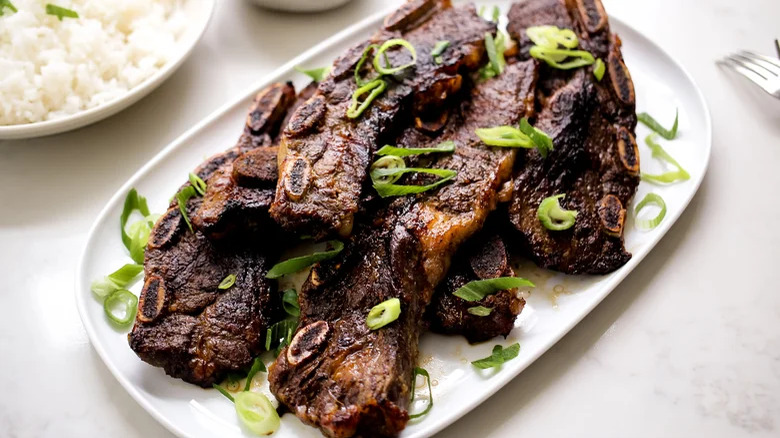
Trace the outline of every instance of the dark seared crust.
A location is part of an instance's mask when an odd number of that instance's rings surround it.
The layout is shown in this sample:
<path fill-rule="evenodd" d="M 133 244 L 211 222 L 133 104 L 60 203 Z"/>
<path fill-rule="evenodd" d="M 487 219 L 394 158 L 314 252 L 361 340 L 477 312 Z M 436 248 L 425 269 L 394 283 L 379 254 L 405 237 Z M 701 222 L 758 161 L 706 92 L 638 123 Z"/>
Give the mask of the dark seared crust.
<path fill-rule="evenodd" d="M 391 139 L 398 126 L 407 126 L 416 113 L 441 106 L 462 85 L 459 74 L 477 69 L 485 56 L 484 33 L 495 31 L 495 25 L 480 18 L 472 6 L 452 8 L 448 0 L 430 1 L 416 0 L 408 3 L 388 18 L 385 27 L 369 40 L 358 45 L 336 60 L 330 74 L 320 85 L 314 96 L 294 114 L 282 137 L 280 152 L 280 176 L 270 214 L 283 228 L 319 238 L 336 233 L 346 237 L 351 233 L 355 214 L 359 208 L 360 195 L 373 153 L 383 139 Z M 393 38 L 404 38 L 415 47 L 418 56 L 416 65 L 399 75 L 384 78 L 388 87 L 359 118 L 351 120 L 345 115 L 355 89 L 354 69 L 365 48 L 370 44 L 379 44 Z M 450 47 L 442 56 L 443 63 L 437 65 L 429 53 L 438 40 L 450 40 Z M 411 60 L 407 51 L 397 47 L 386 52 L 392 65 L 406 64 Z M 376 77 L 371 63 L 367 61 L 362 72 L 363 77 Z"/>
<path fill-rule="evenodd" d="M 590 66 L 565 72 L 542 65 L 537 93 L 538 115 L 534 124 L 552 137 L 555 148 L 545 160 L 535 151 L 524 152 L 515 173 L 513 194 L 509 209 L 510 219 L 529 255 L 541 266 L 572 274 L 581 273 L 601 274 L 611 272 L 626 263 L 632 257 L 625 249 L 623 242 L 625 207 L 630 204 L 639 182 L 639 159 L 634 133 L 636 122 L 633 84 L 621 56 L 619 39 L 610 33 L 607 18 L 599 0 L 529 0 L 513 5 L 509 12 L 509 31 L 511 36 L 520 41 L 519 58 L 527 58 L 531 43 L 524 32 L 527 27 L 548 24 L 575 30 L 580 40 L 580 47 L 607 63 L 607 73 L 600 82 L 595 79 Z M 561 203 L 563 208 L 579 211 L 575 226 L 565 231 L 549 231 L 542 226 L 536 215 L 539 204 L 545 197 L 565 193 L 566 197 Z"/>
<path fill-rule="evenodd" d="M 456 142 L 456 151 L 450 155 L 441 154 L 428 158 L 430 167 L 458 169 L 458 176 L 450 183 L 435 191 L 385 201 L 377 199 L 357 224 L 353 235 L 337 258 L 315 266 L 299 294 L 301 309 L 300 333 L 315 324 L 320 325 L 314 333 L 323 334 L 309 355 L 297 350 L 292 361 L 284 349 L 268 373 L 271 388 L 278 399 L 303 421 L 320 428 L 327 436 L 393 436 L 403 429 L 407 421 L 412 372 L 417 360 L 418 339 L 423 327 L 423 315 L 437 285 L 445 275 L 452 255 L 462 243 L 482 227 L 488 214 L 496 206 L 498 190 L 510 175 L 515 155 L 513 149 L 485 147 L 475 136 L 474 127 L 516 123 L 533 109 L 526 105 L 534 87 L 536 68 L 534 62 L 512 64 L 498 77 L 476 86 L 437 139 L 427 139 L 413 128 L 400 135 L 396 144 L 427 146 L 449 139 Z M 366 315 L 373 306 L 390 298 L 400 298 L 402 313 L 397 320 L 378 330 L 369 330 L 365 324 Z M 419 182 L 411 178 L 407 183 Z"/>
<path fill-rule="evenodd" d="M 457 290 L 470 281 L 512 276 L 516 275 L 509 263 L 509 255 L 503 240 L 499 235 L 487 230 L 487 225 L 485 230 L 473 237 L 457 254 L 445 280 L 437 287 L 434 297 L 427 311 L 427 319 L 431 324 L 430 329 L 436 333 L 464 335 L 471 343 L 481 342 L 500 335 L 506 337 L 514 326 L 515 320 L 525 306 L 525 300 L 519 296 L 517 290 L 503 290 L 476 302 L 469 302 L 452 294 Z M 493 309 L 488 316 L 478 316 L 468 313 L 468 308 L 481 306 Z"/>
<path fill-rule="evenodd" d="M 270 220 L 264 234 L 268 237 L 261 243 L 253 239 L 214 243 L 196 228 L 195 232 L 189 231 L 174 199 L 167 212 L 156 223 L 150 236 L 144 262 L 145 283 L 140 295 L 136 322 L 128 338 L 131 347 L 142 360 L 164 369 L 169 375 L 206 387 L 220 380 L 229 372 L 245 369 L 262 349 L 265 329 L 280 315 L 279 294 L 272 293 L 275 285 L 264 277 L 279 251 L 273 243 L 279 231 Z M 194 171 L 208 184 L 208 196 L 225 196 L 224 181 L 230 179 L 234 169 L 245 180 L 267 179 L 266 200 L 260 194 L 255 200 L 267 210 L 275 177 L 276 149 L 269 146 L 296 94 L 290 84 L 273 84 L 260 92 L 250 110 L 245 129 L 236 146 L 207 160 Z M 194 223 L 203 205 L 215 199 L 194 197 L 187 202 L 187 213 Z M 236 275 L 235 285 L 226 290 L 218 290 L 219 283 L 230 274 Z M 234 168 L 233 161 L 250 153 L 253 161 Z"/>

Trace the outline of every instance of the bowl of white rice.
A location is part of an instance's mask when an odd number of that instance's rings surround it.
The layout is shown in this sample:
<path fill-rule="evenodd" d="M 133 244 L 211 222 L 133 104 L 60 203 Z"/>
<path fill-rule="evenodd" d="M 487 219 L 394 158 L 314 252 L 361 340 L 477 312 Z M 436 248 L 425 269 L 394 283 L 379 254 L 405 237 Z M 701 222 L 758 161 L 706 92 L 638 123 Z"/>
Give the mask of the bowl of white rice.
<path fill-rule="evenodd" d="M 0 3 L 0 34 L 0 139 L 29 138 L 72 130 L 108 117 L 136 102 L 157 87 L 180 66 L 205 31 L 214 8 L 215 0 L 49 0 L 12 0 Z"/>

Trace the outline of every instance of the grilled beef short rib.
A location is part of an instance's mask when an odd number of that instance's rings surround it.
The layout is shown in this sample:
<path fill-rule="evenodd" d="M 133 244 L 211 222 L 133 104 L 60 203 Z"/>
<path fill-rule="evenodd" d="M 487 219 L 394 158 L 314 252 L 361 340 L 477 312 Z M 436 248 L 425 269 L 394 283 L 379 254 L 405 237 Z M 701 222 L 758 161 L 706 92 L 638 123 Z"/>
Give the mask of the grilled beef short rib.
<path fill-rule="evenodd" d="M 495 25 L 480 18 L 472 5 L 452 9 L 449 0 L 412 0 L 385 19 L 384 27 L 369 40 L 358 45 L 336 60 L 328 77 L 321 82 L 314 96 L 296 111 L 283 133 L 280 151 L 280 175 L 270 215 L 285 229 L 318 238 L 333 234 L 348 236 L 351 232 L 373 153 L 383 139 L 392 138 L 398 126 L 408 125 L 409 119 L 423 114 L 426 109 L 438 107 L 462 86 L 461 73 L 475 70 L 485 57 L 484 36 L 486 32 L 495 32 Z M 383 77 L 388 86 L 358 118 L 350 119 L 346 114 L 357 86 L 353 73 L 365 48 L 372 44 L 380 44 L 394 38 L 404 38 L 416 48 L 417 63 L 398 75 Z M 385 52 L 391 65 L 396 66 L 408 63 L 411 59 L 408 50 L 397 47 Z M 450 41 L 449 48 L 441 56 L 442 63 L 436 63 L 430 53 L 436 43 L 442 40 Z M 369 61 L 360 72 L 363 77 L 378 77 Z"/>
<path fill-rule="evenodd" d="M 540 266 L 572 274 L 584 273 L 599 274 L 611 272 L 626 263 L 631 256 L 624 247 L 623 230 L 626 208 L 632 200 L 639 182 L 639 157 L 634 133 L 636 122 L 633 84 L 621 55 L 619 38 L 610 33 L 607 17 L 599 0 L 529 0 L 513 5 L 509 12 L 508 32 L 519 44 L 519 57 L 526 60 L 532 43 L 526 35 L 526 29 L 531 26 L 550 25 L 572 29 L 579 36 L 580 46 L 605 62 L 607 72 L 601 81 L 596 80 L 590 67 L 562 71 L 542 64 L 537 91 L 537 116 L 535 126 L 549 134 L 554 142 L 554 150 L 545 159 L 535 150 L 524 152 L 514 176 L 514 191 L 509 208 L 509 216 L 528 255 Z M 579 211 L 575 225 L 566 231 L 549 231 L 543 227 L 537 217 L 538 206 L 545 197 L 566 193 L 561 203 L 564 209 Z"/>
<path fill-rule="evenodd" d="M 496 205 L 499 188 L 510 177 L 515 155 L 512 149 L 486 147 L 474 134 L 474 128 L 515 123 L 530 113 L 536 70 L 535 62 L 526 62 L 508 66 L 500 76 L 476 85 L 459 110 L 451 116 L 441 135 L 420 146 L 430 146 L 444 140 L 454 140 L 456 148 L 453 154 L 438 154 L 428 159 L 431 167 L 458 170 L 457 178 L 437 190 L 390 200 L 380 200 L 359 219 L 353 235 L 340 255 L 313 268 L 299 295 L 301 310 L 300 325 L 289 347 L 282 351 L 269 372 L 270 387 L 278 399 L 303 421 L 320 428 L 327 436 L 393 436 L 403 429 L 407 421 L 412 373 L 417 361 L 419 335 L 424 330 L 423 315 L 437 285 L 445 276 L 452 256 L 459 246 L 482 227 L 488 214 Z M 401 300 L 401 314 L 397 320 L 377 330 L 366 327 L 366 316 L 372 307 L 390 298 Z M 427 181 L 413 177 L 400 181 L 407 184 L 419 184 Z M 412 133 L 399 138 L 410 138 L 419 135 Z"/>

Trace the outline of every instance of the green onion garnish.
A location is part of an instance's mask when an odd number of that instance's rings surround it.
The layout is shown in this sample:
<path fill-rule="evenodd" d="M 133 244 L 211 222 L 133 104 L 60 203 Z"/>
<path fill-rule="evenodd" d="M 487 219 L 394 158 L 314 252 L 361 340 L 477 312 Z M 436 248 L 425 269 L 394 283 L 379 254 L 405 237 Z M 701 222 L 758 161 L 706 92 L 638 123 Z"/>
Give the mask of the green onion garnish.
<path fill-rule="evenodd" d="M 510 147 L 533 148 L 533 141 L 519 129 L 509 126 L 498 126 L 489 128 L 479 128 L 475 130 L 475 134 L 479 137 L 482 142 L 489 146 Z"/>
<path fill-rule="evenodd" d="M 645 140 L 646 143 L 652 152 L 652 157 L 665 161 L 677 169 L 678 170 L 662 173 L 664 174 L 654 175 L 641 173 L 641 179 L 648 182 L 662 184 L 667 184 L 679 181 L 684 181 L 690 179 L 689 173 L 683 169 L 677 161 L 670 155 L 657 143 L 655 141 L 656 134 L 654 133 L 647 136 Z"/>
<path fill-rule="evenodd" d="M 483 16 L 486 8 L 486 5 L 481 5 L 478 11 L 478 15 L 481 16 Z"/>
<path fill-rule="evenodd" d="M 247 391 L 243 391 L 234 396 L 235 409 L 239 418 L 245 427 L 257 435 L 270 435 L 277 431 L 280 426 L 280 418 L 277 412 L 267 397 L 263 394 L 257 392 Z"/>
<path fill-rule="evenodd" d="M 17 8 L 9 1 L 11 0 L 0 0 L 0 16 L 4 15 L 4 9 L 7 8 L 11 10 L 14 13 L 18 12 Z"/>
<path fill-rule="evenodd" d="M 151 214 L 142 219 L 131 224 L 127 229 L 127 233 L 130 239 L 130 246 L 129 250 L 130 256 L 136 263 L 143 263 L 144 259 L 144 255 L 148 240 L 155 222 L 160 215 L 155 214 Z"/>
<path fill-rule="evenodd" d="M 399 156 L 393 155 L 389 155 L 380 158 L 373 163 L 370 170 L 372 172 L 377 169 L 401 169 L 406 168 L 405 161 Z M 372 175 L 372 181 L 376 184 L 391 184 L 397 181 L 403 175 L 399 174 L 398 175 L 378 176 L 375 179 Z M 385 149 L 384 146 L 380 151 Z"/>
<path fill-rule="evenodd" d="M 273 266 L 266 275 L 266 278 L 273 279 L 279 278 L 285 275 L 300 271 L 314 264 L 334 257 L 342 251 L 344 247 L 343 243 L 337 240 L 331 240 L 326 243 L 334 249 L 321 252 L 316 252 L 312 254 L 304 256 L 296 257 L 280 262 Z"/>
<path fill-rule="evenodd" d="M 46 4 L 45 6 L 46 14 L 56 16 L 61 22 L 65 18 L 80 18 L 77 12 L 70 9 L 65 8 L 51 4 Z"/>
<path fill-rule="evenodd" d="M 547 48 L 540 46 L 533 46 L 529 51 L 530 55 L 535 58 L 544 61 L 550 66 L 555 68 L 565 70 L 595 64 L 595 58 L 589 52 L 580 50 L 556 49 Z M 568 58 L 574 58 L 569 61 L 561 62 Z"/>
<path fill-rule="evenodd" d="M 565 193 L 545 198 L 538 207 L 537 216 L 540 221 L 545 228 L 552 231 L 559 231 L 566 230 L 572 227 L 575 223 L 578 212 L 575 210 L 563 210 L 560 205 L 560 199 L 565 199 Z"/>
<path fill-rule="evenodd" d="M 378 49 L 378 45 L 372 44 L 366 47 L 362 53 L 360 58 L 358 62 L 355 67 L 354 74 L 355 81 L 358 87 L 361 87 L 379 78 L 377 77 L 365 79 L 360 78 L 360 72 L 368 57 L 371 51 Z"/>
<path fill-rule="evenodd" d="M 497 278 L 471 281 L 458 289 L 452 294 L 469 302 L 478 301 L 489 295 L 495 294 L 497 292 L 504 290 L 512 289 L 520 287 L 534 287 L 535 285 L 528 280 L 518 277 L 499 277 Z"/>
<path fill-rule="evenodd" d="M 315 82 L 321 82 L 327 76 L 331 69 L 330 66 L 311 69 L 304 69 L 300 66 L 296 66 L 295 70 L 308 76 Z"/>
<path fill-rule="evenodd" d="M 485 46 L 489 60 L 489 64 L 494 74 L 492 76 L 498 75 L 502 72 L 505 65 L 505 62 L 503 54 L 503 34 L 499 33 L 494 40 L 492 33 L 488 32 L 485 35 Z"/>
<path fill-rule="evenodd" d="M 358 118 L 372 102 L 379 95 L 385 90 L 387 85 L 385 81 L 381 79 L 376 79 L 356 89 L 352 96 L 352 102 L 346 113 L 348 118 Z M 360 97 L 367 93 L 369 93 L 368 97 L 363 102 L 359 102 Z"/>
<path fill-rule="evenodd" d="M 195 189 L 199 195 L 204 196 L 207 188 L 206 183 L 197 175 L 193 173 L 189 173 L 188 177 L 191 184 Z"/>
<path fill-rule="evenodd" d="M 283 292 L 282 302 L 284 311 L 289 315 L 293 317 L 297 317 L 300 316 L 300 306 L 299 306 L 297 293 L 295 289 L 288 289 Z"/>
<path fill-rule="evenodd" d="M 218 289 L 224 290 L 228 289 L 234 285 L 236 280 L 236 275 L 234 274 L 229 274 L 222 280 L 218 286 Z"/>
<path fill-rule="evenodd" d="M 478 306 L 474 307 L 471 307 L 466 310 L 469 314 L 482 317 L 489 316 L 492 311 L 492 308 L 488 308 L 483 306 Z"/>
<path fill-rule="evenodd" d="M 127 325 L 134 319 L 138 302 L 138 298 L 128 290 L 120 289 L 113 292 L 106 297 L 103 306 L 107 317 L 113 322 L 121 326 Z"/>
<path fill-rule="evenodd" d="M 125 264 L 119 269 L 100 280 L 96 280 L 92 282 L 91 287 L 92 292 L 98 297 L 103 298 L 118 290 L 127 288 L 143 271 L 143 266 L 139 264 Z"/>
<path fill-rule="evenodd" d="M 298 320 L 293 318 L 287 318 L 272 325 L 267 329 L 266 334 L 265 349 L 269 351 L 276 345 L 279 350 L 291 342 L 292 336 L 298 325 Z"/>
<path fill-rule="evenodd" d="M 417 54 L 413 45 L 404 39 L 396 38 L 398 39 L 391 39 L 386 41 L 378 48 L 373 60 L 373 64 L 376 71 L 382 75 L 390 75 L 398 72 L 416 64 L 417 60 Z M 397 67 L 386 66 L 382 66 L 379 60 L 380 55 L 382 55 L 389 49 L 396 46 L 400 46 L 407 49 L 410 53 L 412 57 L 411 62 Z"/>
<path fill-rule="evenodd" d="M 233 395 L 226 389 L 218 384 L 214 383 L 213 385 L 212 383 L 212 387 L 217 390 L 224 396 L 230 400 L 231 402 L 235 402 Z"/>
<path fill-rule="evenodd" d="M 190 198 L 197 196 L 197 190 L 192 186 L 187 186 L 178 192 L 175 196 L 178 203 L 179 210 L 187 225 L 191 232 L 193 229 L 187 213 L 186 206 L 187 203 Z"/>
<path fill-rule="evenodd" d="M 598 60 L 597 58 L 593 69 L 593 73 L 597 81 L 601 81 L 604 75 L 605 71 L 605 65 L 603 61 L 599 58 Z"/>
<path fill-rule="evenodd" d="M 635 209 L 636 223 L 640 228 L 648 230 L 656 227 L 661 223 L 665 216 L 667 211 L 666 205 L 662 197 L 654 193 L 649 193 L 636 205 Z M 657 205 L 660 209 L 659 213 L 654 218 L 645 220 L 638 218 L 639 212 L 648 205 Z"/>
<path fill-rule="evenodd" d="M 414 386 L 416 386 L 416 380 L 418 375 L 422 375 L 426 379 L 429 395 L 429 401 L 426 407 L 422 412 L 415 414 L 410 414 L 409 417 L 411 419 L 419 418 L 425 415 L 429 412 L 433 405 L 433 399 L 432 392 L 431 379 L 429 373 L 423 368 L 419 367 L 415 367 L 413 373 L 412 381 Z M 412 395 L 411 399 L 410 404 L 414 402 L 415 394 L 416 391 L 412 390 Z"/>
<path fill-rule="evenodd" d="M 550 49 L 556 49 L 560 45 L 569 49 L 575 49 L 578 45 L 578 39 L 575 33 L 570 29 L 561 29 L 555 26 L 543 25 L 545 26 L 534 26 L 526 29 L 526 33 L 530 40 L 537 46 Z"/>
<path fill-rule="evenodd" d="M 147 201 L 144 197 L 139 195 L 134 187 L 128 193 L 125 199 L 123 210 L 120 216 L 120 226 L 122 241 L 126 248 L 132 253 L 133 239 L 126 231 L 126 225 L 130 215 L 136 210 L 140 212 L 142 216 L 147 217 L 151 215 L 148 206 Z M 137 253 L 132 259 L 137 263 L 143 263 L 143 253 L 139 259 Z"/>
<path fill-rule="evenodd" d="M 471 362 L 473 366 L 479 369 L 487 369 L 501 366 L 504 363 L 518 356 L 520 348 L 519 344 L 516 343 L 504 349 L 500 344 L 493 347 L 492 354 L 488 357 Z"/>
<path fill-rule="evenodd" d="M 397 319 L 401 312 L 400 300 L 397 298 L 391 298 L 373 307 L 369 312 L 366 319 L 366 325 L 372 330 L 376 330 L 383 327 Z"/>
<path fill-rule="evenodd" d="M 264 364 L 258 356 L 254 361 L 247 375 L 245 384 L 244 391 L 249 391 L 251 387 L 251 383 L 255 375 L 259 372 L 268 372 Z"/>
<path fill-rule="evenodd" d="M 637 115 L 638 121 L 644 124 L 665 139 L 672 140 L 676 137 L 678 129 L 678 122 L 679 110 L 676 110 L 675 120 L 670 131 L 666 129 L 658 122 L 651 116 L 648 113 L 644 112 Z"/>
<path fill-rule="evenodd" d="M 551 138 L 544 132 L 530 125 L 526 118 L 522 118 L 519 125 L 519 130 L 528 137 L 529 137 L 543 158 L 546 158 L 549 152 L 553 150 L 553 143 Z"/>
<path fill-rule="evenodd" d="M 376 154 L 382 156 L 387 155 L 400 157 L 416 155 L 427 153 L 442 152 L 453 152 L 455 149 L 455 143 L 452 141 L 444 141 L 433 147 L 423 148 L 409 148 L 386 145 L 377 151 Z"/>
<path fill-rule="evenodd" d="M 498 6 L 494 6 L 492 10 L 492 21 L 496 23 L 498 23 L 500 14 L 500 10 Z"/>
<path fill-rule="evenodd" d="M 434 60 L 435 64 L 440 64 L 443 62 L 443 58 L 441 56 L 444 51 L 450 44 L 450 42 L 446 40 L 442 40 L 436 42 L 430 54 Z"/>
<path fill-rule="evenodd" d="M 411 194 L 421 193 L 435 188 L 457 176 L 457 172 L 452 170 L 444 169 L 412 168 L 376 168 L 371 171 L 371 175 L 373 186 L 382 198 L 398 196 L 403 196 Z M 399 177 L 406 173 L 424 173 L 434 175 L 440 177 L 440 179 L 431 184 L 423 185 L 401 185 L 381 182 L 384 178 L 397 176 Z"/>

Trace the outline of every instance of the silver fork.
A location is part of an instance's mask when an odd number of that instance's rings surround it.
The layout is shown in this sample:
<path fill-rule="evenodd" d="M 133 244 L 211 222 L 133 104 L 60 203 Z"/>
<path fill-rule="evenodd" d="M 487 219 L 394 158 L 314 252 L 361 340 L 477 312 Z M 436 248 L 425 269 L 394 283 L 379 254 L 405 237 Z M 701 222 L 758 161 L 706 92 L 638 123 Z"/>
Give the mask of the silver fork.
<path fill-rule="evenodd" d="M 720 65 L 727 66 L 748 79 L 760 87 L 766 92 L 776 98 L 780 98 L 780 60 L 752 52 L 743 50 L 729 56 L 719 61 Z"/>

